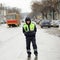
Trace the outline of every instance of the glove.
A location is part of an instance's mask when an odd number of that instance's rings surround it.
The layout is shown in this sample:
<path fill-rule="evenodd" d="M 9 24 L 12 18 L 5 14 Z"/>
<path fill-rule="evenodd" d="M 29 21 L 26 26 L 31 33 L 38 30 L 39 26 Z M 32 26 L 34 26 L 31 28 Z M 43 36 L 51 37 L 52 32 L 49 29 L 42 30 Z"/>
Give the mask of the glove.
<path fill-rule="evenodd" d="M 34 31 L 28 31 L 30 32 L 25 32 L 24 35 L 28 37 L 32 37 L 35 36 L 36 32 Z"/>
<path fill-rule="evenodd" d="M 35 36 L 36 32 L 34 31 L 29 31 L 28 36 L 32 37 Z"/>
<path fill-rule="evenodd" d="M 25 32 L 24 35 L 27 36 L 29 35 Z"/>

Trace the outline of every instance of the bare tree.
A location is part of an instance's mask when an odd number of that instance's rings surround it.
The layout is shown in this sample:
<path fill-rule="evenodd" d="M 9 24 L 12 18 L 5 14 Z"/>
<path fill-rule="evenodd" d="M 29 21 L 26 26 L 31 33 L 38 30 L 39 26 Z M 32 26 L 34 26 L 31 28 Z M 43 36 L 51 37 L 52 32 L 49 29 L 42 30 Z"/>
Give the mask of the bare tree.
<path fill-rule="evenodd" d="M 35 16 L 41 13 L 43 18 L 44 18 L 45 15 L 46 18 L 46 20 L 49 12 L 49 15 L 53 17 L 54 20 L 55 18 L 55 12 L 58 12 L 57 5 L 57 1 L 59 0 L 42 0 L 42 2 L 36 2 L 38 1 L 34 2 L 33 1 L 32 8 L 33 16 L 35 13 Z M 51 13 L 52 13 L 52 14 L 51 15 Z"/>

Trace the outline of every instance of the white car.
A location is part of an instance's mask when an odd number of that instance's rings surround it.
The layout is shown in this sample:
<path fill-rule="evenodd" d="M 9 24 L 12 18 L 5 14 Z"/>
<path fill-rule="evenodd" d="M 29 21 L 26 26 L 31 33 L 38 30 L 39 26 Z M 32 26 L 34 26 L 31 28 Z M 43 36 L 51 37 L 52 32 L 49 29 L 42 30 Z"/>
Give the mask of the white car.
<path fill-rule="evenodd" d="M 40 19 L 35 19 L 35 21 L 38 25 L 40 23 Z"/>
<path fill-rule="evenodd" d="M 51 26 L 54 27 L 59 27 L 59 23 L 58 25 L 57 20 L 52 20 L 51 22 Z"/>
<path fill-rule="evenodd" d="M 59 26 L 60 24 L 60 20 L 57 20 L 56 22 Z"/>

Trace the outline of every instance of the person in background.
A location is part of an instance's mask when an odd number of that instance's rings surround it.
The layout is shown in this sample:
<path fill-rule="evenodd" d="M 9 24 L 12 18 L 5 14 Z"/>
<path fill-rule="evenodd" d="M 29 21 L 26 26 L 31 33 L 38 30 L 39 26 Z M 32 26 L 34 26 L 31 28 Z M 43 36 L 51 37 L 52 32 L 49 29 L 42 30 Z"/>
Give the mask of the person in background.
<path fill-rule="evenodd" d="M 37 58 L 38 55 L 36 42 L 36 33 L 37 29 L 35 24 L 31 22 L 31 20 L 28 16 L 25 20 L 25 22 L 23 26 L 23 32 L 26 38 L 26 46 L 28 57 L 31 57 L 31 50 L 30 46 L 32 42 L 33 50 L 34 48 L 34 53 Z"/>

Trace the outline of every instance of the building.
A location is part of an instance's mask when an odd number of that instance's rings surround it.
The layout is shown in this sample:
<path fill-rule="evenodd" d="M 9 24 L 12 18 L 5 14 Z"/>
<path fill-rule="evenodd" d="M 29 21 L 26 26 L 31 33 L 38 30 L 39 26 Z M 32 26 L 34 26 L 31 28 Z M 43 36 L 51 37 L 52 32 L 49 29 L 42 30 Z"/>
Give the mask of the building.
<path fill-rule="evenodd" d="M 6 21 L 6 16 L 5 18 L 6 14 L 6 8 L 2 5 L 4 4 L 0 4 L 0 23 L 2 23 Z"/>

